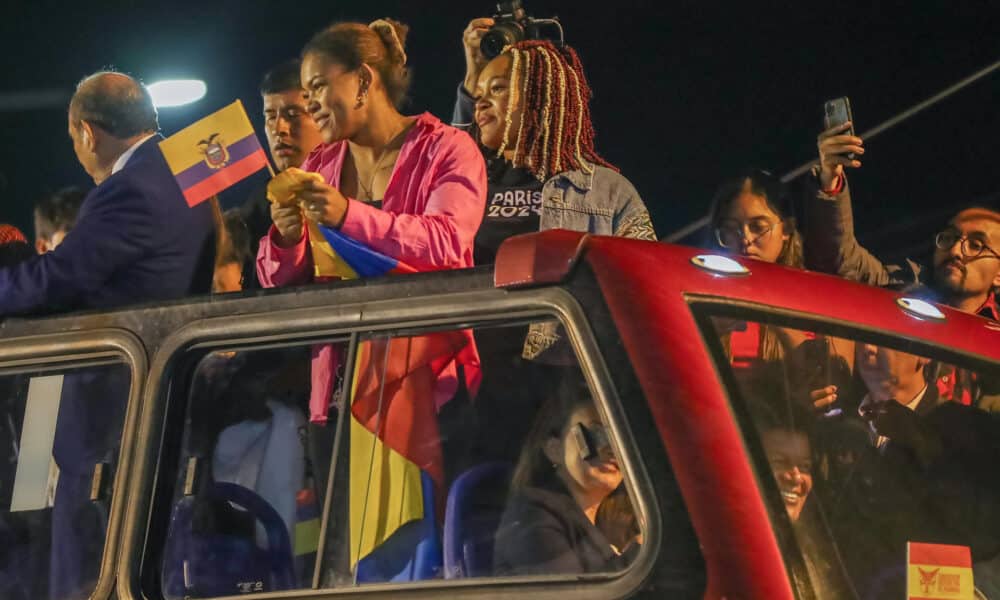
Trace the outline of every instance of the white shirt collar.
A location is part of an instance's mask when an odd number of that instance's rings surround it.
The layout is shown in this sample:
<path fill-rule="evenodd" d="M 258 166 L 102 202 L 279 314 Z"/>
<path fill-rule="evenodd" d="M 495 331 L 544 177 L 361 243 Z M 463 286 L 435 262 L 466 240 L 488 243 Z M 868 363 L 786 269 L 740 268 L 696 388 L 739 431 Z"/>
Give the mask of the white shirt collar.
<path fill-rule="evenodd" d="M 111 174 L 115 174 L 123 168 L 139 146 L 156 134 L 152 133 L 141 138 L 129 148 L 117 159 L 112 168 Z"/>

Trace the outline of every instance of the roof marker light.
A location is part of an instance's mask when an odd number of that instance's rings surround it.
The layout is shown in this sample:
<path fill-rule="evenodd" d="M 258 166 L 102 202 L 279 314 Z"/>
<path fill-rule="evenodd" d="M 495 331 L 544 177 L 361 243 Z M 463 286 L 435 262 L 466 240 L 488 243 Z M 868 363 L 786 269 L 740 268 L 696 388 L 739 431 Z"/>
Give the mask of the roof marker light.
<path fill-rule="evenodd" d="M 740 276 L 749 275 L 751 271 L 738 262 L 728 257 L 719 255 L 707 254 L 703 254 L 694 256 L 691 261 L 695 266 L 717 275 L 732 276 Z"/>
<path fill-rule="evenodd" d="M 896 300 L 897 305 L 906 313 L 916 318 L 923 320 L 943 321 L 947 318 L 942 311 L 931 303 L 915 298 L 901 297 Z"/>

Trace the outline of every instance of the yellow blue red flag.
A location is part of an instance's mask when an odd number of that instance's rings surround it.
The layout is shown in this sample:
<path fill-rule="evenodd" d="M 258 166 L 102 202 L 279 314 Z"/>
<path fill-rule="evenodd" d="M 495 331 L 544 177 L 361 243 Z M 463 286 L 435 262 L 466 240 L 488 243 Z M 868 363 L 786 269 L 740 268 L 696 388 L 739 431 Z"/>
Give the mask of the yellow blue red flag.
<path fill-rule="evenodd" d="M 327 277 L 341 279 L 353 279 L 380 276 L 390 274 L 413 273 L 417 270 L 396 258 L 381 253 L 347 236 L 336 229 L 308 221 L 307 225 L 314 264 L 314 274 L 318 277 Z M 323 183 L 323 177 L 317 173 L 306 172 L 291 166 L 275 176 L 267 186 L 267 196 L 270 201 L 286 207 L 297 204 L 296 191 L 310 179 Z"/>
<path fill-rule="evenodd" d="M 267 158 L 241 102 L 237 101 L 209 115 L 160 142 L 160 149 L 189 206 L 194 206 L 256 172 L 268 166 Z"/>
<path fill-rule="evenodd" d="M 359 345 L 352 387 L 354 391 L 350 416 L 350 515 L 351 563 L 359 572 L 372 570 L 376 565 L 366 564 L 366 557 L 404 532 L 403 526 L 427 516 L 426 511 L 440 512 L 444 498 L 443 460 L 433 390 L 441 370 L 468 342 L 468 337 L 461 330 L 400 338 L 370 340 Z M 431 485 L 422 485 L 425 478 Z"/>

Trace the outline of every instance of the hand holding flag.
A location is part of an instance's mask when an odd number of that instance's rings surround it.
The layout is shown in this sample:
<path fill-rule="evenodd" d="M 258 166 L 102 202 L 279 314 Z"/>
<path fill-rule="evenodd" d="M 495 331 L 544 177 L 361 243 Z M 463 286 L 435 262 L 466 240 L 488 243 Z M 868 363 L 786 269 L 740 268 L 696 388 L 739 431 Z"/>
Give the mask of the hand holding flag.
<path fill-rule="evenodd" d="M 413 273 L 415 269 L 393 258 L 380 253 L 359 242 L 348 237 L 335 228 L 320 224 L 310 219 L 306 219 L 306 225 L 308 229 L 316 276 L 344 279 L 355 279 L 361 277 L 374 277 L 392 273 Z M 292 206 L 300 202 L 302 189 L 309 187 L 313 182 L 324 183 L 321 175 L 292 167 L 278 174 L 268 185 L 267 196 L 270 201 L 281 206 Z"/>

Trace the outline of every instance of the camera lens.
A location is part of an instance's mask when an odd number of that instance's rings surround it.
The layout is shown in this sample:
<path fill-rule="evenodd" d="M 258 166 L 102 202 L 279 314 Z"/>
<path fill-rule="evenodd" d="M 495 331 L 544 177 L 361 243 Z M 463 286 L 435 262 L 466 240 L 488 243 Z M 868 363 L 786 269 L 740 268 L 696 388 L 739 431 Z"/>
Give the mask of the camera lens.
<path fill-rule="evenodd" d="M 514 44 L 524 39 L 524 32 L 520 25 L 512 22 L 506 23 L 498 23 L 487 32 L 482 38 L 480 48 L 484 56 L 488 59 L 493 59 L 502 52 L 504 47 Z"/>

